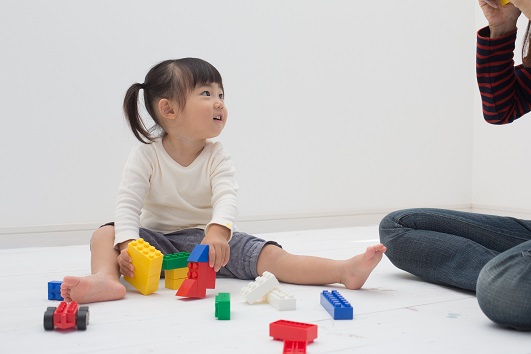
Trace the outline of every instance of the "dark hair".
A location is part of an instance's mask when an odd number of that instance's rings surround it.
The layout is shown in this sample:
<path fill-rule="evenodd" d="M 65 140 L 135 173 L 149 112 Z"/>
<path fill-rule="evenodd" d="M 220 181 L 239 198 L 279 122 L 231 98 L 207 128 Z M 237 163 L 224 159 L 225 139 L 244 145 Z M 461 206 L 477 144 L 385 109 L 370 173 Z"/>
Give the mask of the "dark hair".
<path fill-rule="evenodd" d="M 130 86 L 126 93 L 123 104 L 125 116 L 134 135 L 140 142 L 148 144 L 154 141 L 154 139 L 165 134 L 159 122 L 159 119 L 156 113 L 156 104 L 159 99 L 172 99 L 177 101 L 180 111 L 185 107 L 187 94 L 198 86 L 206 84 L 218 83 L 223 91 L 222 77 L 216 68 L 209 63 L 203 60 L 195 58 L 182 58 L 184 59 L 168 60 L 164 61 L 156 65 L 150 69 L 145 78 L 144 83 L 136 83 Z M 144 89 L 144 103 L 147 110 L 155 124 L 148 129 L 140 115 L 138 107 L 138 99 L 140 89 Z M 153 136 L 155 131 L 161 131 L 161 134 Z"/>
<path fill-rule="evenodd" d="M 531 57 L 529 52 L 530 48 L 531 34 L 531 19 L 528 23 L 525 36 L 524 41 L 522 48 L 522 60 L 523 66 L 527 68 L 531 68 Z"/>

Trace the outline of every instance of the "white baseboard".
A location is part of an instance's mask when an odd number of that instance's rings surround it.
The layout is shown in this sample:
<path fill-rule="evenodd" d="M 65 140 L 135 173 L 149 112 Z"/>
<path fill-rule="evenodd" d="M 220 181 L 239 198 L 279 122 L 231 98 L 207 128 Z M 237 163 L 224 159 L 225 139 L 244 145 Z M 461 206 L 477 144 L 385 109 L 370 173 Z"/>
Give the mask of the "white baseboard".
<path fill-rule="evenodd" d="M 476 212 L 486 214 L 505 216 L 509 216 L 521 219 L 527 220 L 531 220 L 531 209 L 525 209 L 506 207 L 495 206 L 482 204 L 472 204 L 471 209 L 472 212 Z"/>
<path fill-rule="evenodd" d="M 393 211 L 401 208 L 393 209 L 372 209 L 318 213 L 274 215 L 242 215 L 237 222 L 237 229 L 252 234 L 260 234 L 276 232 L 292 231 L 377 225 L 384 216 Z M 0 249 L 31 247 L 46 247 L 89 244 L 91 234 L 102 224 L 92 223 L 86 224 L 62 225 L 50 225 L 26 227 L 20 227 L 0 228 Z M 469 203 L 458 205 L 432 206 L 446 209 L 470 211 L 472 207 Z"/>

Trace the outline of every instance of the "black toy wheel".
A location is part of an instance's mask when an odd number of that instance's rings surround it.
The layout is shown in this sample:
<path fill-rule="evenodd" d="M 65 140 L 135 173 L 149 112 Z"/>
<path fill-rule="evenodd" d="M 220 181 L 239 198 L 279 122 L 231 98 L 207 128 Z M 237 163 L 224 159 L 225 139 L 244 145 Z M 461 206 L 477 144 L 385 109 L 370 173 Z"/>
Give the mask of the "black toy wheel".
<path fill-rule="evenodd" d="M 56 309 L 56 307 L 48 307 L 44 314 L 44 321 L 43 319 L 44 329 L 47 330 L 53 330 L 54 328 L 54 313 Z"/>
<path fill-rule="evenodd" d="M 89 311 L 87 306 L 83 306 L 78 309 L 78 311 L 76 317 L 76 326 L 78 330 L 86 330 L 89 323 Z"/>

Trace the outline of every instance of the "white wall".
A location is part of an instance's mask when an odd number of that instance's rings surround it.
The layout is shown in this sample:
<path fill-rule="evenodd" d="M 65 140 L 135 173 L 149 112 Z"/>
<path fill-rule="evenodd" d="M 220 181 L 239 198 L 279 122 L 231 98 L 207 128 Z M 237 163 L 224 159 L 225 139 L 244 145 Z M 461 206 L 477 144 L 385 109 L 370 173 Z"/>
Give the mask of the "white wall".
<path fill-rule="evenodd" d="M 473 159 L 474 163 L 473 174 L 473 204 L 478 209 L 483 209 L 487 212 L 496 212 L 531 219 L 531 165 L 530 161 L 531 143 L 531 118 L 527 115 L 507 125 L 500 126 L 487 124 L 483 118 L 479 91 L 476 87 L 474 98 L 474 152 Z M 516 65 L 521 63 L 521 48 L 525 31 L 528 21 L 526 17 L 520 16 L 518 23 L 519 33 L 514 57 Z M 476 7 L 476 17 L 477 29 L 487 26 L 487 22 L 479 7 Z"/>
<path fill-rule="evenodd" d="M 191 56 L 202 57 L 218 67 L 224 78 L 230 122 L 220 138 L 233 156 L 238 169 L 240 185 L 240 215 L 245 219 L 282 215 L 335 215 L 414 206 L 446 206 L 471 204 L 473 101 L 476 97 L 474 75 L 475 1 L 434 1 L 426 5 L 415 0 L 367 2 L 340 0 L 198 1 L 46 1 L 3 0 L 0 4 L 0 98 L 0 116 L 2 121 L 0 195 L 3 205 L 0 229 L 52 225 L 101 223 L 113 219 L 114 200 L 124 161 L 135 142 L 122 117 L 121 104 L 126 88 L 135 81 L 141 82 L 149 67 L 164 59 Z"/>

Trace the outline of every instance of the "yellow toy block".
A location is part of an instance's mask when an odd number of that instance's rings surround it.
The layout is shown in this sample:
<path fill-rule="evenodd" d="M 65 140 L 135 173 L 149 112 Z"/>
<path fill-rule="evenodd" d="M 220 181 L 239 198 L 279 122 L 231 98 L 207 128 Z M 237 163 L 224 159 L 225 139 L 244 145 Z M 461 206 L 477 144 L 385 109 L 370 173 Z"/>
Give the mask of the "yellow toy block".
<path fill-rule="evenodd" d="M 176 290 L 178 290 L 184 281 L 188 276 L 188 267 L 184 267 L 186 268 L 178 268 L 169 270 L 165 270 L 165 287 L 169 289 Z"/>
<path fill-rule="evenodd" d="M 500 0 L 500 4 L 503 6 L 507 5 L 510 1 L 511 0 Z"/>
<path fill-rule="evenodd" d="M 158 290 L 160 279 L 160 275 L 149 278 L 146 278 L 141 276 L 137 277 L 136 274 L 134 278 L 126 277 L 123 278 L 126 280 L 140 292 L 144 295 L 148 295 Z"/>
<path fill-rule="evenodd" d="M 174 290 L 178 290 L 182 284 L 187 278 L 176 278 L 178 279 L 165 278 L 165 288 L 166 288 Z"/>
<path fill-rule="evenodd" d="M 124 276 L 124 279 L 132 285 L 143 294 L 147 295 L 156 291 L 160 280 L 160 275 L 162 267 L 163 254 L 152 245 L 140 238 L 129 243 L 128 246 L 127 251 L 132 260 L 135 275 L 134 278 Z"/>
<path fill-rule="evenodd" d="M 188 267 L 184 267 L 186 268 L 180 268 L 169 270 L 165 270 L 165 278 L 178 279 L 183 278 L 187 278 L 188 276 Z"/>

